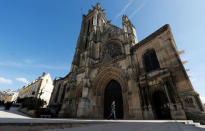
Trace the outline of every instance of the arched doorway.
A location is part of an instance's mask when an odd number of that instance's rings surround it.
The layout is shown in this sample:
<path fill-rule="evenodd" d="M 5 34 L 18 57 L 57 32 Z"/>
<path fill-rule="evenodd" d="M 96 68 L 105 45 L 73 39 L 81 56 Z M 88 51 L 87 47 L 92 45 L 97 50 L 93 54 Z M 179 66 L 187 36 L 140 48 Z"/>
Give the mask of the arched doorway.
<path fill-rule="evenodd" d="M 166 120 L 171 119 L 170 108 L 170 107 L 167 96 L 165 94 L 163 91 L 157 91 L 153 93 L 152 98 L 153 106 L 155 113 L 157 119 L 162 119 Z"/>
<path fill-rule="evenodd" d="M 105 119 L 108 118 L 111 112 L 111 105 L 113 101 L 115 101 L 116 109 L 116 118 L 118 119 L 122 119 L 123 117 L 123 105 L 122 90 L 120 85 L 117 81 L 113 80 L 111 80 L 106 87 L 104 91 L 104 117 Z"/>

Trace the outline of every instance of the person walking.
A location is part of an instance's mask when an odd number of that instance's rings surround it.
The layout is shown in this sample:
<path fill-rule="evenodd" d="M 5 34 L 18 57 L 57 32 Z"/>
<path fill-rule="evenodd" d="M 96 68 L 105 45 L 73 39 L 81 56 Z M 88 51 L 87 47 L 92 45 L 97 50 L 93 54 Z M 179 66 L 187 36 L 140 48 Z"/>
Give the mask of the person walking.
<path fill-rule="evenodd" d="M 116 119 L 116 115 L 115 108 L 116 108 L 115 101 L 113 101 L 111 107 L 111 112 L 108 118 L 109 119 L 113 116 L 114 119 Z"/>

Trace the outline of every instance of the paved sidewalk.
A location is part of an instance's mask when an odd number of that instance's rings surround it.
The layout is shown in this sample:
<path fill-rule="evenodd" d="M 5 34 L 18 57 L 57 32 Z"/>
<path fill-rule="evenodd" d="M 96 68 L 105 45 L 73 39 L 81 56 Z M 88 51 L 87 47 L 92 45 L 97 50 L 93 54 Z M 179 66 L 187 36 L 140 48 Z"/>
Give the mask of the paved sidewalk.
<path fill-rule="evenodd" d="M 111 124 L 94 125 L 83 127 L 66 128 L 64 129 L 58 129 L 42 130 L 45 131 L 204 131 L 205 129 L 201 128 L 198 128 L 190 125 L 186 125 L 182 123 L 113 123 Z"/>
<path fill-rule="evenodd" d="M 191 122 L 189 121 L 185 121 L 166 120 L 168 121 L 162 120 L 129 120 L 96 120 L 64 119 L 47 119 L 35 118 L 31 118 L 24 114 L 18 111 L 18 108 L 12 108 L 8 111 L 5 111 L 3 107 L 0 107 L 0 131 L 38 131 L 42 130 L 47 131 L 205 131 L 205 128 L 199 128 L 192 125 L 187 125 L 183 123 L 187 122 Z"/>
<path fill-rule="evenodd" d="M 18 111 L 18 108 L 14 107 L 11 107 L 9 111 L 5 110 L 4 111 L 4 107 L 0 107 L 0 121 L 2 117 L 3 118 L 30 118 L 30 117 Z"/>

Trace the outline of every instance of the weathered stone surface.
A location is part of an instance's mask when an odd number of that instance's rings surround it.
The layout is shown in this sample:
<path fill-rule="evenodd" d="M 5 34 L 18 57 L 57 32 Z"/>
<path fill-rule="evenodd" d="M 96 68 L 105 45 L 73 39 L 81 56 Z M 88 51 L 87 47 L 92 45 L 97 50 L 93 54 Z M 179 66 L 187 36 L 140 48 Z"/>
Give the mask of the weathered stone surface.
<path fill-rule="evenodd" d="M 83 16 L 81 31 L 78 40 L 77 45 L 70 72 L 66 77 L 55 80 L 55 85 L 50 102 L 50 107 L 55 107 L 58 112 L 60 117 L 85 118 L 91 118 L 104 119 L 105 108 L 110 108 L 105 106 L 105 90 L 110 82 L 113 80 L 120 85 L 120 90 L 123 105 L 122 106 L 123 119 L 186 119 L 186 115 L 185 112 L 189 111 L 197 113 L 204 112 L 204 108 L 199 97 L 198 93 L 195 92 L 179 56 L 169 24 L 164 26 L 143 40 L 138 42 L 134 26 L 126 16 L 123 16 L 123 29 L 113 26 L 106 18 L 105 13 L 98 3 L 88 14 Z M 116 90 L 109 93 L 116 95 L 117 90 Z"/>

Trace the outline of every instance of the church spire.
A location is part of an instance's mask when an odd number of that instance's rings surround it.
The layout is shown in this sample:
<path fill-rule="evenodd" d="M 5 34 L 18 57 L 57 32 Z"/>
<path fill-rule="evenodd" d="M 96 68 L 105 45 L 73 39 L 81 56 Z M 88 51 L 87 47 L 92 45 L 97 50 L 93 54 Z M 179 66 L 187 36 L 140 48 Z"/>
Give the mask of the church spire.
<path fill-rule="evenodd" d="M 131 44 L 132 42 L 132 45 L 136 44 L 138 42 L 136 32 L 136 30 L 134 26 L 131 22 L 126 15 L 123 15 L 122 20 L 123 28 L 124 32 L 128 34 L 128 39 L 129 37 Z"/>
<path fill-rule="evenodd" d="M 104 11 L 104 10 L 101 6 L 99 2 L 94 6 L 92 6 L 94 11 L 96 8 L 97 10 Z"/>

